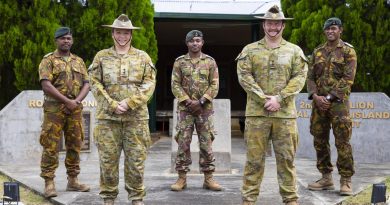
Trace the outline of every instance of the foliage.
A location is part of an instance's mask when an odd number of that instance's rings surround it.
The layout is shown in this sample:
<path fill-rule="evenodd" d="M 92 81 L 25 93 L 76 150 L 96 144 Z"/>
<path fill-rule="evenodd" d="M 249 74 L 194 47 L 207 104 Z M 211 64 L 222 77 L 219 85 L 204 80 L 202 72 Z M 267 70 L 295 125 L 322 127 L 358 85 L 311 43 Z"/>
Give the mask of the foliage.
<path fill-rule="evenodd" d="M 152 58 L 155 63 L 157 60 L 157 44 L 154 32 L 154 21 L 153 23 L 154 10 L 150 1 L 140 0 L 89 0 L 84 4 L 77 0 L 28 0 L 24 1 L 6 0 L 1 0 L 0 5 L 0 47 L 5 49 L 0 49 L 0 108 L 10 101 L 19 91 L 33 89 L 40 89 L 38 71 L 38 66 L 44 55 L 55 50 L 53 35 L 56 29 L 60 26 L 68 26 L 73 30 L 74 44 L 72 48 L 72 52 L 83 58 L 88 67 L 97 51 L 112 46 L 111 30 L 100 26 L 104 24 L 110 24 L 122 13 L 127 14 L 135 26 L 139 26 L 143 28 L 133 32 L 133 38 L 132 43 L 135 47 L 146 51 Z"/>
<path fill-rule="evenodd" d="M 365 91 L 384 92 L 390 95 L 390 71 L 389 67 L 390 51 L 390 33 L 388 32 L 390 28 L 390 10 L 385 1 L 371 0 L 319 0 L 315 1 L 307 0 L 282 0 L 282 7 L 287 17 L 294 17 L 294 21 L 288 22 L 284 34 L 286 39 L 301 46 L 306 54 L 311 54 L 314 48 L 325 42 L 325 38 L 319 38 L 323 32 L 322 27 L 326 19 L 335 16 L 339 17 L 343 22 L 344 31 L 342 37 L 343 40 L 353 45 L 357 53 L 358 59 L 358 66 L 353 91 Z"/>

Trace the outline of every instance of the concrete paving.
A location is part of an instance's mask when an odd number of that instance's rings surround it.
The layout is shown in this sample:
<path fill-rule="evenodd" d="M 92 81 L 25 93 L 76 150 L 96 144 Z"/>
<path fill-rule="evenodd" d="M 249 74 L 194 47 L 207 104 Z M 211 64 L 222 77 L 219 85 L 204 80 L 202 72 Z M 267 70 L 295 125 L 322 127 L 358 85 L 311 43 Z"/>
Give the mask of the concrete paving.
<path fill-rule="evenodd" d="M 147 188 L 147 194 L 144 200 L 147 205 L 235 205 L 241 204 L 240 188 L 242 184 L 242 177 L 245 160 L 245 146 L 243 138 L 232 137 L 232 164 L 233 174 L 216 174 L 215 179 L 225 188 L 220 192 L 214 192 L 202 189 L 203 175 L 197 174 L 190 174 L 188 178 L 188 187 L 185 191 L 179 192 L 174 192 L 170 191 L 170 185 L 175 182 L 177 175 L 170 172 L 170 162 L 171 138 L 167 137 L 163 137 L 151 147 L 146 163 L 145 176 L 145 184 Z M 65 192 L 66 184 L 66 171 L 62 160 L 56 173 L 57 177 L 55 179 L 57 189 L 59 196 L 51 199 L 52 204 L 93 205 L 99 205 L 103 203 L 99 196 L 99 162 L 95 160 L 81 161 L 81 173 L 79 176 L 80 181 L 91 186 L 91 191 L 86 193 L 70 192 Z M 308 183 L 320 177 L 315 165 L 315 161 L 306 159 L 296 159 L 299 193 L 300 197 L 298 201 L 301 205 L 320 205 L 337 204 L 345 198 L 338 195 L 339 177 L 336 170 L 333 174 L 336 185 L 336 190 L 330 191 L 313 192 L 306 189 Z M 44 182 L 39 176 L 40 173 L 39 162 L 24 162 L 22 163 L 14 163 L 6 165 L 0 165 L 0 171 L 40 194 L 43 194 Z M 390 176 L 390 164 L 356 164 L 356 173 L 353 178 L 354 193 L 358 193 L 368 186 L 374 183 L 378 183 L 384 180 L 386 176 Z M 276 165 L 274 157 L 268 157 L 266 161 L 265 175 L 261 187 L 261 192 L 257 204 L 272 205 L 276 205 L 283 204 L 278 191 L 276 172 Z M 123 175 L 123 160 L 121 163 L 120 175 L 119 194 L 114 204 L 132 204 L 127 199 L 127 193 L 124 188 Z"/>

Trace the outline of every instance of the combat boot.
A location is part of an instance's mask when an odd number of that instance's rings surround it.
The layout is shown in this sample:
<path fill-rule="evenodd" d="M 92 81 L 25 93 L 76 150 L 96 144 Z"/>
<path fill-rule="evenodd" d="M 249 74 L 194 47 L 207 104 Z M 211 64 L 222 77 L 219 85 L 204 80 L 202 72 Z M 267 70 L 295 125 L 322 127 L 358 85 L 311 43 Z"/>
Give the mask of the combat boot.
<path fill-rule="evenodd" d="M 175 184 L 171 185 L 171 190 L 174 191 L 181 191 L 186 188 L 187 184 L 186 183 L 186 172 L 182 171 L 179 171 L 178 176 L 179 174 L 179 176 Z"/>
<path fill-rule="evenodd" d="M 287 205 L 298 205 L 297 201 L 290 201 L 285 204 Z"/>
<path fill-rule="evenodd" d="M 88 192 L 90 189 L 90 187 L 84 184 L 82 184 L 78 181 L 77 177 L 72 176 L 68 176 L 68 181 L 66 191 L 71 191 Z"/>
<path fill-rule="evenodd" d="M 309 184 L 308 187 L 309 190 L 317 191 L 324 190 L 334 190 L 334 184 L 332 178 L 332 173 L 324 173 L 326 174 L 322 174 L 322 178 L 318 180 L 315 182 Z"/>
<path fill-rule="evenodd" d="M 341 177 L 340 180 L 340 195 L 344 196 L 348 196 L 353 195 L 352 188 L 351 177 Z"/>
<path fill-rule="evenodd" d="M 255 202 L 249 201 L 243 201 L 242 205 L 255 205 Z"/>
<path fill-rule="evenodd" d="M 104 205 L 114 205 L 114 199 L 108 198 L 106 199 L 104 199 Z"/>
<path fill-rule="evenodd" d="M 204 178 L 205 176 L 203 187 L 205 189 L 209 189 L 215 191 L 221 191 L 222 189 L 222 188 L 213 178 L 212 172 L 204 172 Z"/>
<path fill-rule="evenodd" d="M 141 200 L 133 200 L 132 203 L 132 205 L 144 205 L 143 201 Z"/>
<path fill-rule="evenodd" d="M 57 195 L 57 193 L 55 187 L 54 180 L 52 179 L 45 179 L 45 185 L 44 196 L 48 198 L 52 197 L 56 197 Z"/>

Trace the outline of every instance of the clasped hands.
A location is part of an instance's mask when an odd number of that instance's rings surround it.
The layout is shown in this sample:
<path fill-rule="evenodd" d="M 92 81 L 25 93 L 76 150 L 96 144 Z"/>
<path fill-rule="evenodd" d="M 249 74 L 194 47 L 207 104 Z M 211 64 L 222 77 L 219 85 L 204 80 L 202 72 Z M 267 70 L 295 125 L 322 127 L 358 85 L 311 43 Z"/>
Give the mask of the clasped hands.
<path fill-rule="evenodd" d="M 125 113 L 127 110 L 128 112 L 129 107 L 126 101 L 127 100 L 123 100 L 119 102 L 117 107 L 114 113 L 116 114 L 120 114 L 118 115 Z"/>
<path fill-rule="evenodd" d="M 320 111 L 325 111 L 329 109 L 331 105 L 331 102 L 327 100 L 325 96 L 318 96 L 317 94 L 313 94 L 313 99 L 315 103 L 316 106 L 318 107 Z"/>
<path fill-rule="evenodd" d="M 72 113 L 81 103 L 81 102 L 75 99 L 70 99 L 64 103 L 65 105 L 65 113 L 68 114 Z"/>
<path fill-rule="evenodd" d="M 278 101 L 276 96 L 272 96 L 266 95 L 266 102 L 264 106 L 264 107 L 267 111 L 274 112 L 278 111 L 281 107 L 280 103 Z"/>
<path fill-rule="evenodd" d="M 193 115 L 197 116 L 197 115 L 201 114 L 202 110 L 202 107 L 199 100 L 194 100 L 188 99 L 183 102 L 188 111 Z"/>

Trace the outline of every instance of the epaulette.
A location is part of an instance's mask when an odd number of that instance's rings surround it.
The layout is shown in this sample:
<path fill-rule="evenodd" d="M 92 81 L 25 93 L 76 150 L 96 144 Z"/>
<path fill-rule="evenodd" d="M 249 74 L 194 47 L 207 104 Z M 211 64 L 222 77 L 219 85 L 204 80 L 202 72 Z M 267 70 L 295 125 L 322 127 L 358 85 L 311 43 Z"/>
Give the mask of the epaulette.
<path fill-rule="evenodd" d="M 215 61 L 216 60 L 212 57 L 206 54 L 204 55 L 208 58 L 210 58 Z"/>
<path fill-rule="evenodd" d="M 182 55 L 178 57 L 174 60 L 176 61 L 180 59 L 185 57 L 185 55 Z"/>
<path fill-rule="evenodd" d="M 45 58 L 53 54 L 53 52 L 51 52 L 47 54 L 43 57 Z"/>
<path fill-rule="evenodd" d="M 346 42 L 343 43 L 349 47 L 354 48 L 352 45 Z"/>

